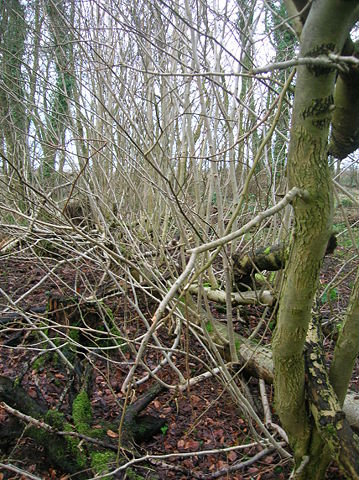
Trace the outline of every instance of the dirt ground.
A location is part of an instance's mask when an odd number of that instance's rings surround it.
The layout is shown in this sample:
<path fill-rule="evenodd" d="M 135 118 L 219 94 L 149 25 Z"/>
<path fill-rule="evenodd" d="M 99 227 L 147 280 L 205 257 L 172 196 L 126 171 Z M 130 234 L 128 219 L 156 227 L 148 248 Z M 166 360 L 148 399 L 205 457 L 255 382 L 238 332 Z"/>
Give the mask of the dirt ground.
<path fill-rule="evenodd" d="M 161 395 L 149 405 L 147 412 L 164 418 L 166 423 L 162 431 L 148 442 L 139 446 L 141 452 L 158 455 L 218 449 L 249 443 L 253 437 L 252 427 L 241 412 L 234 408 L 231 399 L 220 383 L 212 379 L 192 387 L 181 393 L 168 392 Z M 0 276 L 2 293 L 0 297 L 0 311 L 9 306 L 9 297 L 14 301 L 26 295 L 20 302 L 22 308 L 47 305 L 47 294 L 74 295 L 69 286 L 76 284 L 76 292 L 87 294 L 89 282 L 94 286 L 102 274 L 92 265 L 84 262 L 81 266 L 81 277 L 75 280 L 73 266 L 65 264 L 39 286 L 31 290 L 46 273 L 54 260 L 46 259 L 46 266 L 39 260 L 22 254 L 10 255 L 2 256 Z M 42 367 L 34 367 L 34 360 L 41 353 L 32 330 L 25 328 L 20 342 L 12 343 L 16 329 L 4 325 L 0 337 L 0 374 L 19 381 L 32 398 L 46 402 L 49 408 L 58 408 L 69 415 L 66 396 L 59 405 L 59 399 L 69 380 L 69 374 L 58 360 L 48 357 Z M 325 347 L 329 363 L 332 353 L 338 324 L 342 321 L 355 276 L 354 270 L 355 262 L 347 263 L 355 251 L 339 238 L 339 246 L 334 254 L 325 258 L 320 279 L 320 289 L 324 294 L 317 302 L 317 309 L 325 323 L 335 319 L 334 326 L 326 329 Z M 135 470 L 145 477 L 155 472 L 159 479 L 172 479 L 177 480 L 214 478 L 213 473 L 249 459 L 261 450 L 256 446 L 250 446 L 246 449 L 200 455 L 176 456 L 150 462 Z M 121 364 L 122 356 L 116 365 L 103 358 L 95 359 L 96 371 L 91 399 L 94 415 L 94 423 L 101 419 L 113 420 L 119 414 L 118 401 L 122 401 L 121 386 L 127 372 L 127 367 Z M 47 464 L 41 450 L 25 434 L 16 444 L 10 445 L 1 462 L 14 464 L 40 478 L 54 480 L 67 478 L 62 472 Z M 272 451 L 258 461 L 248 465 L 237 472 L 229 473 L 221 477 L 236 480 L 283 480 L 289 477 L 291 465 Z M 204 372 L 205 354 L 199 345 L 191 339 L 183 338 L 180 348 L 186 352 L 187 340 L 191 342 L 190 347 L 191 357 L 178 353 L 174 358 L 179 369 L 186 374 L 197 375 Z M 135 313 L 122 297 L 111 301 L 111 306 L 116 321 L 122 323 L 126 317 L 128 335 L 138 330 L 138 320 Z M 236 328 L 242 333 L 250 332 L 256 325 L 263 311 L 262 307 L 241 307 L 241 318 L 246 321 L 236 322 Z M 261 416 L 262 410 L 257 379 L 243 377 L 250 390 L 254 404 Z M 161 374 L 163 380 L 173 384 L 177 381 L 172 370 L 164 368 Z M 359 393 L 359 362 L 352 376 L 351 388 Z M 24 478 L 3 468 L 0 479 L 17 479 Z M 150 350 L 146 358 L 149 365 L 156 365 L 158 358 L 156 350 Z M 328 479 L 343 479 L 334 465 L 328 472 Z M 213 314 L 220 319 L 226 319 L 223 309 L 212 305 Z M 162 334 L 164 343 L 171 345 L 170 336 L 164 328 Z M 273 404 L 272 386 L 267 386 L 268 400 Z M 137 396 L 148 388 L 147 382 L 137 389 Z M 271 329 L 265 331 L 264 343 L 270 341 Z M 338 280 L 324 293 L 327 287 L 337 275 Z M 7 414 L 0 409 L 0 417 L 3 422 Z M 132 359 L 130 352 L 125 352 L 125 358 Z M 233 309 L 233 316 L 237 319 L 237 310 Z"/>

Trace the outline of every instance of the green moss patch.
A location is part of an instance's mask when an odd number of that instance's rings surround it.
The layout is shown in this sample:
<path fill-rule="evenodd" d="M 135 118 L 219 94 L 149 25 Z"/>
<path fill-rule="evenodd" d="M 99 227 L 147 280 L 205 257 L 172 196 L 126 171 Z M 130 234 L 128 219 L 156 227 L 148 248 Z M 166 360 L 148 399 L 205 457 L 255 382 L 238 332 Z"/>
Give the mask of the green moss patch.
<path fill-rule="evenodd" d="M 114 466 L 116 461 L 116 455 L 114 452 L 110 452 L 106 451 L 107 452 L 93 452 L 91 455 L 91 466 L 96 474 L 104 474 L 109 473 Z M 110 476 L 109 479 L 114 477 Z"/>

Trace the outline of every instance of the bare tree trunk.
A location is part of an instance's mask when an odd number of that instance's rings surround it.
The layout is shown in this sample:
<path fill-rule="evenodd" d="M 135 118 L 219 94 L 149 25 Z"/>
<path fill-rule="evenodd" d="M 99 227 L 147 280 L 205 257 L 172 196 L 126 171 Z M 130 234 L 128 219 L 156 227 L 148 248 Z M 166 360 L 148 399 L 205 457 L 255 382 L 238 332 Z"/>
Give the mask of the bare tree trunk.
<path fill-rule="evenodd" d="M 311 316 L 312 303 L 316 291 L 320 266 L 330 234 L 332 221 L 332 189 L 327 157 L 327 143 L 329 126 L 334 102 L 333 95 L 336 72 L 332 69 L 317 67 L 299 67 L 298 71 L 290 141 L 288 164 L 288 172 L 290 188 L 295 185 L 306 189 L 310 195 L 308 200 L 297 199 L 293 203 L 295 215 L 295 227 L 281 295 L 277 326 L 273 343 L 275 375 L 276 408 L 294 451 L 297 471 L 295 478 L 306 479 L 321 478 L 316 475 L 318 459 L 311 455 L 305 466 L 303 461 L 310 450 L 311 434 L 313 426 L 306 410 L 305 391 L 305 374 L 303 353 L 304 345 Z M 300 56 L 315 56 L 333 51 L 341 51 L 354 20 L 353 15 L 357 2 L 324 1 L 319 0 L 312 6 L 301 35 L 301 45 Z"/>

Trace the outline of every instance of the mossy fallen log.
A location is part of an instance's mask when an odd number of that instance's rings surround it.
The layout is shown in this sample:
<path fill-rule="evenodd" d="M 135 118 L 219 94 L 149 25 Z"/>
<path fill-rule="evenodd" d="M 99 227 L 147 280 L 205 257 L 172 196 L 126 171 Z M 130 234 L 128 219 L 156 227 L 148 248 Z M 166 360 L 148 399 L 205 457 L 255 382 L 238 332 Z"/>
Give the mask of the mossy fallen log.
<path fill-rule="evenodd" d="M 112 461 L 114 466 L 119 446 L 136 454 L 135 443 L 149 440 L 154 435 L 159 432 L 166 420 L 162 418 L 158 418 L 148 415 L 139 415 L 142 410 L 163 391 L 163 387 L 158 385 L 153 386 L 125 410 L 121 427 L 120 423 L 121 415 L 112 423 L 97 421 L 96 429 L 91 426 L 93 421 L 91 403 L 86 391 L 82 389 L 73 401 L 72 407 L 71 424 L 66 420 L 64 414 L 54 410 L 49 410 L 29 396 L 25 390 L 7 377 L 0 377 L 0 400 L 4 409 L 11 414 L 0 426 L 0 438 L 6 440 L 6 444 L 0 440 L 0 447 L 4 449 L 12 445 L 22 433 L 26 425 L 25 436 L 32 438 L 35 442 L 43 447 L 50 466 L 54 466 L 70 474 L 76 474 L 76 478 L 88 478 L 88 476 L 83 477 L 79 472 L 93 469 L 94 474 L 108 473 Z M 111 438 L 106 434 L 109 430 L 122 433 L 120 438 Z M 98 424 L 103 425 L 99 429 Z"/>
<path fill-rule="evenodd" d="M 282 244 L 274 245 L 258 249 L 252 253 L 248 253 L 244 255 L 238 254 L 234 254 L 232 258 L 233 264 L 233 277 L 234 283 L 239 290 L 242 290 L 253 283 L 253 276 L 256 272 L 265 270 L 270 271 L 277 271 L 283 269 L 285 262 L 285 255 L 286 245 Z"/>
<path fill-rule="evenodd" d="M 43 417 L 46 413 L 47 409 L 41 402 L 37 402 L 29 396 L 25 390 L 10 379 L 6 377 L 0 376 L 0 401 L 10 405 L 14 408 L 20 410 L 24 413 L 38 419 Z M 11 416 L 4 421 L 0 423 L 0 449 L 3 450 L 8 448 L 11 446 L 14 439 L 20 436 L 23 429 L 21 422 L 16 418 Z"/>
<path fill-rule="evenodd" d="M 30 397 L 24 389 L 9 378 L 0 376 L 0 402 L 3 402 L 3 406 L 8 405 L 15 410 L 20 412 L 24 415 L 49 425 L 53 417 L 53 411 L 47 409 L 44 405 Z M 67 452 L 66 439 L 51 432 L 34 426 L 30 424 L 26 430 L 26 436 L 30 437 L 43 447 L 51 465 L 60 466 L 65 472 L 74 473 L 79 470 L 76 463 Z M 0 447 L 5 448 L 10 447 L 12 443 L 24 430 L 24 423 L 21 418 L 12 416 L 0 424 L 0 438 L 7 441 L 8 445 L 3 445 L 3 441 L 0 442 Z"/>
<path fill-rule="evenodd" d="M 234 283 L 239 291 L 247 288 L 254 283 L 254 274 L 265 270 L 268 271 L 277 271 L 283 269 L 285 265 L 287 245 L 286 243 L 279 243 L 281 244 L 264 247 L 243 255 L 240 253 L 234 254 L 232 258 L 233 264 L 233 277 Z M 325 255 L 333 253 L 337 245 L 337 240 L 335 235 L 333 232 L 329 239 L 326 250 Z"/>

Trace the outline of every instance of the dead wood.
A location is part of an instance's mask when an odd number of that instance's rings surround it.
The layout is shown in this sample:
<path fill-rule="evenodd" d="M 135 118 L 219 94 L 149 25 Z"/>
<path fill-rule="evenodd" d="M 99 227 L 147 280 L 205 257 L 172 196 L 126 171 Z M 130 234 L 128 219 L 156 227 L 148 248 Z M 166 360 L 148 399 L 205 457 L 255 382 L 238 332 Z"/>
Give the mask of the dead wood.
<path fill-rule="evenodd" d="M 45 305 L 33 305 L 26 308 L 25 310 L 16 312 L 6 312 L 0 316 L 0 324 L 5 324 L 17 320 L 21 320 L 25 314 L 37 314 L 41 315 L 44 314 L 55 321 L 56 320 L 63 319 L 56 323 L 64 323 L 64 317 L 70 317 L 74 315 L 76 310 L 80 305 L 80 299 L 73 297 L 67 297 L 55 295 L 47 295 L 47 301 Z M 88 306 L 85 302 L 81 307 L 85 310 Z M 92 302 L 90 306 L 93 306 Z"/>
<path fill-rule="evenodd" d="M 329 380 L 329 376 L 325 363 L 325 358 L 320 323 L 314 316 L 310 325 L 306 344 L 305 357 L 307 388 L 307 393 L 309 397 L 310 406 L 318 432 L 331 452 L 331 457 L 336 461 L 343 472 L 350 478 L 359 478 L 359 445 L 358 438 L 355 437 L 348 421 L 342 409 L 339 401 Z"/>
<path fill-rule="evenodd" d="M 149 415 L 139 415 L 158 395 L 164 391 L 164 387 L 159 384 L 154 384 L 133 403 L 126 408 L 124 415 L 122 415 L 118 417 L 117 421 L 122 424 L 123 428 L 121 430 L 121 446 L 133 450 L 135 449 L 135 442 L 147 441 L 160 431 L 166 421 L 164 418 L 156 417 Z M 121 421 L 121 416 L 123 416 L 123 421 Z"/>
<path fill-rule="evenodd" d="M 233 306 L 238 305 L 254 305 L 259 304 L 271 306 L 274 304 L 275 298 L 269 290 L 264 290 L 262 291 L 257 291 L 235 292 L 231 293 L 232 304 Z M 215 290 L 208 287 L 202 287 L 209 300 L 216 302 L 226 304 L 226 293 L 222 290 Z M 189 292 L 194 294 L 198 294 L 198 285 L 191 285 L 188 290 Z"/>
<path fill-rule="evenodd" d="M 132 404 L 127 407 L 123 415 L 119 415 L 113 423 L 105 425 L 107 430 L 118 431 L 121 422 L 121 440 L 115 439 L 113 445 L 108 437 L 105 442 L 92 437 L 90 424 L 88 427 L 88 434 L 76 431 L 76 421 L 73 417 L 75 425 L 70 434 L 63 419 L 54 414 L 54 410 L 48 410 L 48 407 L 30 397 L 22 387 L 6 377 L 0 377 L 0 401 L 7 412 L 12 414 L 0 426 L 0 449 L 9 448 L 12 444 L 22 433 L 26 424 L 26 436 L 30 437 L 45 449 L 47 457 L 51 466 L 57 466 L 69 473 L 78 473 L 80 469 L 77 456 L 74 452 L 73 445 L 68 439 L 78 437 L 79 441 L 88 443 L 89 447 L 82 446 L 81 450 L 87 458 L 87 465 L 82 465 L 81 469 L 90 468 L 90 453 L 99 448 L 117 451 L 119 443 L 124 448 L 136 454 L 135 443 L 149 440 L 154 435 L 158 433 L 167 420 L 149 415 L 139 415 L 164 389 L 162 385 L 155 384 L 145 392 Z"/>
<path fill-rule="evenodd" d="M 24 317 L 34 315 L 43 316 L 44 320 L 48 320 L 47 325 L 49 329 L 49 336 L 58 336 L 62 334 L 68 335 L 70 327 L 76 327 L 79 333 L 79 343 L 85 347 L 90 345 L 95 346 L 94 342 L 86 332 L 92 329 L 98 329 L 103 323 L 104 318 L 112 325 L 112 317 L 107 314 L 106 310 L 100 310 L 99 306 L 93 301 L 84 301 L 76 297 L 67 297 L 55 295 L 48 295 L 46 305 L 37 305 L 28 307 L 22 312 L 7 312 L 0 316 L 0 325 L 7 325 L 11 323 L 17 324 L 17 329 L 21 325 Z M 18 341 L 18 337 L 10 338 L 10 342 Z M 104 337 L 108 336 L 105 331 Z"/>
<path fill-rule="evenodd" d="M 244 255 L 238 254 L 234 254 L 232 258 L 233 262 L 233 277 L 236 287 L 240 290 L 247 289 L 249 285 L 253 284 L 253 276 L 256 272 L 265 270 L 270 271 L 277 271 L 283 268 L 285 263 L 284 259 L 286 246 L 282 244 L 280 244 L 258 249 L 253 254 L 249 253 Z"/>
<path fill-rule="evenodd" d="M 271 348 L 260 345 L 234 332 L 235 341 L 238 346 L 239 363 L 238 368 L 244 368 L 246 372 L 255 377 L 264 379 L 269 384 L 273 384 L 274 368 Z M 227 325 L 213 318 L 209 320 L 206 312 L 202 309 L 201 316 L 192 314 L 191 319 L 194 323 L 201 325 L 204 321 L 204 324 L 213 323 L 212 328 L 208 328 L 207 330 L 212 339 L 220 348 L 224 358 L 228 360 L 229 356 L 229 345 Z M 348 421 L 352 429 L 359 433 L 359 395 L 352 391 L 348 390 L 343 406 L 343 410 Z M 195 312 L 196 304 L 189 298 L 189 311 Z"/>
<path fill-rule="evenodd" d="M 69 219 L 73 224 L 79 227 L 83 227 L 92 228 L 94 227 L 93 215 L 91 209 L 89 201 L 85 200 L 71 200 L 66 203 L 63 209 L 63 213 L 65 217 Z"/>
<path fill-rule="evenodd" d="M 28 308 L 24 310 L 23 314 L 22 313 L 18 312 L 7 312 L 1 315 L 0 318 L 0 325 L 4 325 L 22 319 L 24 314 L 42 314 L 46 313 L 47 309 L 46 305 L 42 306 L 33 306 Z"/>
<path fill-rule="evenodd" d="M 248 285 L 255 285 L 254 276 L 255 272 L 268 271 L 277 271 L 283 269 L 285 265 L 286 253 L 288 246 L 287 244 L 281 243 L 281 244 L 264 247 L 256 250 L 252 253 L 248 253 L 244 255 L 240 253 L 234 254 L 232 258 L 233 264 L 233 279 L 235 284 L 239 291 L 248 289 Z M 337 240 L 335 235 L 333 232 L 329 239 L 326 250 L 325 255 L 332 254 L 337 246 Z"/>
<path fill-rule="evenodd" d="M 47 410 L 47 406 L 40 401 L 36 401 L 31 397 L 27 393 L 21 386 L 17 385 L 10 379 L 4 376 L 0 376 L 0 401 L 6 403 L 10 405 L 14 408 L 22 411 L 26 414 L 31 416 L 35 418 L 39 418 L 45 414 Z"/>
<path fill-rule="evenodd" d="M 0 401 L 5 403 L 28 417 L 43 421 L 48 411 L 47 406 L 43 405 L 40 401 L 36 401 L 28 395 L 28 394 L 22 387 L 6 377 L 0 376 Z M 66 444 L 64 438 L 57 439 L 55 435 L 49 432 L 43 434 L 39 433 L 38 428 L 35 427 L 26 429 L 26 435 L 32 438 L 44 448 L 50 461 L 55 465 L 59 466 L 69 472 L 75 472 L 75 462 L 65 456 L 61 455 L 61 453 L 66 451 Z M 25 424 L 17 417 L 12 416 L 1 422 L 0 431 L 0 438 L 2 439 L 0 446 L 5 449 L 10 447 L 13 441 L 23 433 Z M 55 444 L 61 456 L 56 455 L 53 448 Z"/>

